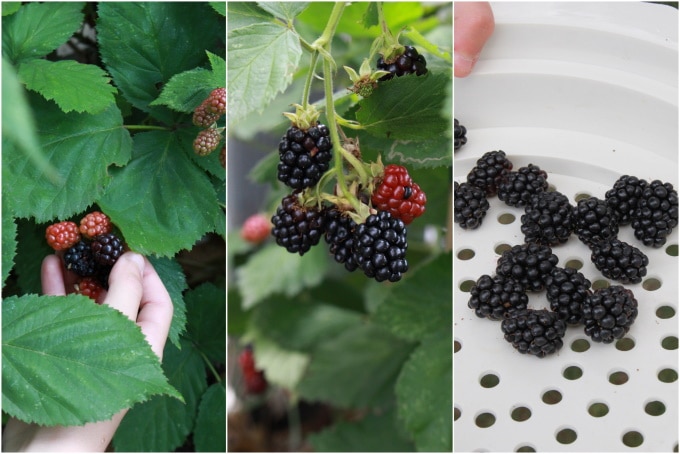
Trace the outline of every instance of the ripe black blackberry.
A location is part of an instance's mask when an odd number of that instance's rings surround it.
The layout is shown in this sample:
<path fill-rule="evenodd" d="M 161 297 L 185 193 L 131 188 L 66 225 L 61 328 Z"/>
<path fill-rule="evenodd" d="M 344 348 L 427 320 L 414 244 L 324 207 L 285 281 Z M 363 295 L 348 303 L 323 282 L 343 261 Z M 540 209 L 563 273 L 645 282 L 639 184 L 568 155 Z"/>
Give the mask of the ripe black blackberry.
<path fill-rule="evenodd" d="M 521 217 L 521 231 L 525 236 L 525 243 L 533 242 L 553 246 L 567 242 L 573 230 L 571 217 L 574 208 L 565 195 L 556 191 L 551 192 L 542 192 L 536 195 L 525 208 L 525 213 Z"/>
<path fill-rule="evenodd" d="M 329 163 L 332 157 L 332 146 L 328 127 L 318 122 L 306 130 L 302 130 L 294 125 L 289 128 L 279 143 L 279 150 L 278 179 L 288 186 L 294 189 L 301 189 L 314 186 L 329 167 Z"/>
<path fill-rule="evenodd" d="M 501 327 L 505 340 L 511 343 L 520 353 L 534 355 L 541 358 L 558 351 L 563 345 L 563 340 L 566 330 L 566 323 L 558 317 L 557 313 L 543 309 L 539 310 L 526 309 L 526 310 L 512 312 L 501 323 Z"/>
<path fill-rule="evenodd" d="M 111 267 L 124 252 L 124 246 L 122 241 L 115 234 L 109 233 L 96 236 L 92 241 L 90 245 L 92 251 L 92 255 L 94 259 L 98 264 Z"/>
<path fill-rule="evenodd" d="M 649 259 L 644 253 L 637 248 L 627 243 L 613 238 L 596 243 L 591 249 L 591 260 L 597 269 L 606 277 L 617 281 L 624 284 L 635 284 L 641 282 L 643 277 L 648 273 L 646 267 L 649 263 Z"/>
<path fill-rule="evenodd" d="M 657 248 L 662 246 L 666 243 L 667 237 L 678 224 L 678 195 L 672 184 L 663 182 L 659 180 L 654 180 L 645 187 L 641 194 L 635 214 L 631 224 L 634 230 L 634 236 L 645 245 Z"/>
<path fill-rule="evenodd" d="M 400 220 L 393 217 L 386 211 L 380 211 L 376 214 L 369 215 L 365 222 L 358 225 L 356 229 L 354 249 L 354 260 L 366 276 L 374 278 L 379 282 L 387 280 L 397 282 L 408 269 L 408 264 L 405 257 L 407 249 L 407 230 L 405 224 Z"/>
<path fill-rule="evenodd" d="M 611 207 L 603 200 L 596 197 L 588 197 L 578 201 L 572 213 L 572 219 L 574 228 L 574 232 L 582 242 L 591 247 L 595 244 L 606 239 L 615 238 L 618 233 L 619 229 L 618 217 Z"/>
<path fill-rule="evenodd" d="M 325 224 L 325 219 L 321 211 L 314 207 L 304 207 L 299 204 L 297 192 L 283 198 L 281 203 L 271 220 L 273 227 L 271 232 L 275 239 L 277 244 L 286 248 L 287 252 L 298 253 L 302 256 L 313 246 L 319 242 L 324 232 Z"/>
<path fill-rule="evenodd" d="M 529 164 L 530 165 L 521 167 L 515 171 L 509 172 L 500 178 L 497 183 L 498 187 L 498 198 L 510 206 L 517 207 L 522 207 L 529 204 L 533 196 L 548 190 L 547 173 L 537 165 Z"/>
<path fill-rule="evenodd" d="M 582 319 L 582 306 L 587 298 L 592 292 L 590 289 L 591 283 L 582 273 L 573 268 L 569 268 L 555 267 L 552 271 L 546 278 L 546 295 L 550 305 L 550 309 L 557 314 L 559 318 L 569 325 L 573 325 L 581 323 Z"/>
<path fill-rule="evenodd" d="M 94 259 L 90 245 L 91 243 L 81 240 L 70 248 L 65 251 L 63 258 L 66 269 L 72 271 L 82 277 L 87 277 L 94 276 L 96 273 L 98 268 L 97 263 Z"/>
<path fill-rule="evenodd" d="M 470 298 L 467 306 L 474 310 L 476 315 L 481 318 L 487 318 L 493 320 L 502 320 L 508 312 L 515 310 L 522 310 L 527 308 L 528 300 L 528 296 L 522 285 L 511 278 L 498 275 L 492 276 L 486 275 L 482 275 L 470 289 Z"/>
<path fill-rule="evenodd" d="M 353 252 L 355 241 L 355 232 L 357 225 L 350 216 L 335 207 L 326 210 L 326 225 L 324 237 L 329 246 L 330 252 L 338 263 L 344 264 L 345 268 L 349 271 L 354 271 L 358 266 L 353 256 Z"/>
<path fill-rule="evenodd" d="M 538 291 L 543 290 L 546 278 L 551 272 L 558 262 L 558 257 L 552 253 L 552 249 L 548 246 L 535 243 L 525 243 L 520 245 L 516 245 L 505 251 L 498 260 L 496 270 L 496 274 L 513 278 L 519 282 L 526 291 Z"/>
<path fill-rule="evenodd" d="M 390 62 L 386 62 L 382 56 L 377 59 L 377 69 L 390 72 L 379 79 L 381 81 L 385 81 L 391 79 L 396 76 L 400 77 L 405 75 L 414 73 L 419 76 L 427 73 L 426 62 L 424 56 L 419 54 L 417 50 L 412 46 L 404 46 L 404 52 L 400 55 Z"/>
<path fill-rule="evenodd" d="M 458 120 L 454 118 L 454 151 L 458 150 L 467 143 L 467 139 L 466 135 L 467 131 L 466 127 L 460 124 Z"/>
<path fill-rule="evenodd" d="M 485 191 L 487 196 L 491 196 L 496 194 L 498 190 L 498 181 L 512 170 L 513 166 L 512 162 L 507 158 L 505 152 L 501 150 L 487 152 L 478 159 L 475 166 L 471 169 L 467 176 L 467 182 L 476 187 L 480 188 Z"/>
<path fill-rule="evenodd" d="M 605 200 L 615 213 L 618 218 L 619 225 L 629 224 L 635 215 L 639 200 L 642 195 L 644 189 L 647 185 L 647 182 L 634 176 L 624 175 L 619 178 L 615 183 L 612 188 L 605 193 Z"/>
<path fill-rule="evenodd" d="M 638 311 L 638 304 L 631 290 L 619 285 L 615 285 L 595 290 L 586 300 L 583 306 L 583 317 L 585 334 L 592 338 L 594 342 L 610 343 L 621 338 L 627 333 L 637 317 Z"/>
<path fill-rule="evenodd" d="M 462 183 L 454 182 L 454 221 L 460 225 L 463 229 L 475 229 L 480 226 L 490 206 L 484 191 L 481 189 L 473 186 L 466 182 Z"/>

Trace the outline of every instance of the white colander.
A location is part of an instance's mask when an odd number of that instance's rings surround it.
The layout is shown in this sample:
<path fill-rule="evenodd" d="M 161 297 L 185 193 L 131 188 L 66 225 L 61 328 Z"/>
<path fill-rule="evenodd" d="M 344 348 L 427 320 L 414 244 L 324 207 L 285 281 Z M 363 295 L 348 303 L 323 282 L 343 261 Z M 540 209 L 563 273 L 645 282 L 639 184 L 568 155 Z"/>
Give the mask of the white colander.
<path fill-rule="evenodd" d="M 516 168 L 532 163 L 547 171 L 550 186 L 568 196 L 573 204 L 586 194 L 602 198 L 619 176 L 627 174 L 650 180 L 659 179 L 678 187 L 678 10 L 662 5 L 627 2 L 492 3 L 497 27 L 471 77 L 454 81 L 454 109 L 456 118 L 468 128 L 468 143 L 454 155 L 454 178 L 461 183 L 483 152 L 504 149 Z M 502 249 L 524 242 L 519 223 L 524 210 L 509 207 L 495 197 L 480 229 L 466 231 L 454 225 L 454 451 L 570 451 L 575 452 L 678 451 L 678 234 L 676 229 L 662 249 L 647 248 L 634 238 L 631 226 L 622 226 L 618 238 L 640 248 L 649 258 L 648 273 L 641 284 L 627 285 L 639 302 L 639 316 L 624 339 L 609 345 L 595 343 L 578 327 L 569 326 L 560 352 L 542 359 L 518 353 L 503 338 L 499 322 L 478 318 L 467 305 L 470 285 L 482 274 L 493 274 Z M 568 243 L 553 248 L 561 266 L 578 267 L 595 288 L 618 283 L 604 278 L 591 262 L 589 249 L 574 236 Z M 528 294 L 530 308 L 549 308 L 545 292 Z"/>

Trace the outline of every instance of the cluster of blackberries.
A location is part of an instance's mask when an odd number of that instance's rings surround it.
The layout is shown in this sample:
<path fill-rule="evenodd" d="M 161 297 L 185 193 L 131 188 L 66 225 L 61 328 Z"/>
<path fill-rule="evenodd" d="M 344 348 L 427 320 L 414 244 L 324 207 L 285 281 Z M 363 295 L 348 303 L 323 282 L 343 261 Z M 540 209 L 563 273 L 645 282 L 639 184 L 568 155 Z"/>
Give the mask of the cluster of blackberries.
<path fill-rule="evenodd" d="M 459 120 L 454 118 L 454 152 L 458 150 L 467 143 L 467 136 L 466 138 L 467 131 L 466 127 L 459 123 Z"/>
<path fill-rule="evenodd" d="M 409 74 L 423 75 L 427 73 L 426 62 L 424 56 L 419 54 L 417 50 L 412 46 L 404 46 L 404 52 L 388 62 L 386 62 L 382 56 L 378 58 L 376 66 L 378 70 L 388 71 L 390 73 L 383 76 L 378 80 L 382 81 L 391 79 L 394 77 L 400 77 Z"/>
<path fill-rule="evenodd" d="M 406 257 L 407 245 L 407 231 L 404 221 L 394 217 L 387 211 L 382 211 L 369 215 L 363 223 L 357 224 L 348 213 L 334 206 L 320 208 L 316 205 L 303 207 L 296 191 L 283 199 L 272 219 L 272 233 L 278 245 L 285 247 L 288 252 L 303 255 L 324 238 L 334 259 L 345 266 L 348 271 L 353 271 L 359 268 L 367 276 L 375 279 L 379 282 L 386 281 L 397 282 L 408 269 Z"/>
<path fill-rule="evenodd" d="M 218 146 L 222 139 L 222 130 L 225 128 L 217 128 L 216 123 L 220 117 L 226 114 L 226 89 L 222 87 L 213 90 L 203 102 L 194 109 L 192 120 L 193 124 L 202 128 L 198 133 L 192 144 L 194 152 L 200 156 L 206 156 L 213 152 Z"/>
<path fill-rule="evenodd" d="M 106 233 L 94 237 L 90 240 L 86 238 L 79 240 L 76 244 L 65 250 L 63 258 L 66 269 L 71 271 L 81 277 L 90 277 L 95 279 L 103 288 L 108 288 L 108 276 L 113 266 L 124 251 L 124 245 L 121 239 L 112 233 Z"/>
<path fill-rule="evenodd" d="M 301 129 L 295 125 L 290 127 L 279 143 L 279 160 L 277 177 L 281 182 L 294 189 L 302 189 L 317 185 L 322 175 L 329 169 L 329 163 L 332 158 L 332 147 L 329 129 L 325 124 L 317 123 L 305 129 Z"/>
<path fill-rule="evenodd" d="M 637 317 L 637 301 L 631 291 L 620 285 L 615 285 L 593 291 L 589 280 L 579 270 L 557 266 L 558 259 L 549 246 L 536 243 L 525 243 L 506 250 L 498 260 L 495 275 L 482 275 L 471 288 L 468 305 L 478 317 L 501 321 L 501 329 L 506 340 L 521 353 L 534 355 L 541 358 L 562 349 L 564 336 L 569 325 L 583 325 L 585 334 L 597 342 L 610 343 L 626 334 Z M 528 292 L 545 290 L 551 309 L 533 309 L 528 307 Z"/>

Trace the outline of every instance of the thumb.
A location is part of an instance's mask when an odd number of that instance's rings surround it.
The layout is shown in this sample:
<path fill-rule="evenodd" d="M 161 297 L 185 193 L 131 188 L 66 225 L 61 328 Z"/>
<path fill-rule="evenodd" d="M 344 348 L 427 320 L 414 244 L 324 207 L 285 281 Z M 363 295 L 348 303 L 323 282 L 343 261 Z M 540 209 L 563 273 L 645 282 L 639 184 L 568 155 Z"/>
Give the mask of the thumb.
<path fill-rule="evenodd" d="M 487 2 L 455 2 L 454 7 L 454 76 L 463 77 L 469 75 L 479 58 L 484 45 L 492 34 L 495 28 L 493 13 L 490 6 Z"/>
<path fill-rule="evenodd" d="M 139 309 L 143 294 L 143 274 L 145 265 L 144 258 L 139 254 L 132 252 L 127 252 L 119 257 L 111 271 L 109 277 L 109 288 L 105 297 L 103 303 L 120 311 L 133 321 L 136 322 Z"/>

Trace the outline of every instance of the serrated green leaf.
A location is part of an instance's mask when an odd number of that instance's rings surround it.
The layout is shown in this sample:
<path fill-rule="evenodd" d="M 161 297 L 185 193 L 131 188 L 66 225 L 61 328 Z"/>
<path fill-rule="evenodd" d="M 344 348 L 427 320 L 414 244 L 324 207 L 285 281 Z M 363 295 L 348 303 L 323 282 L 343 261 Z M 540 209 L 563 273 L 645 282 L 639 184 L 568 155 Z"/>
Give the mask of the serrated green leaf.
<path fill-rule="evenodd" d="M 308 6 L 308 2 L 256 2 L 259 7 L 277 17 L 285 19 L 289 23 Z"/>
<path fill-rule="evenodd" d="M 214 85 L 213 84 L 213 88 L 221 87 L 225 87 L 226 83 L 226 62 L 224 57 L 214 54 L 208 51 L 206 51 L 210 64 L 213 75 L 212 81 Z"/>
<path fill-rule="evenodd" d="M 415 451 L 414 445 L 408 438 L 396 417 L 396 411 L 391 410 L 376 414 L 369 414 L 357 421 L 341 421 L 319 432 L 311 434 L 308 438 L 315 452 L 410 452 Z"/>
<path fill-rule="evenodd" d="M 275 297 L 261 303 L 254 309 L 251 324 L 285 349 L 307 352 L 312 352 L 317 345 L 326 339 L 335 337 L 359 323 L 363 317 L 359 313 L 323 304 L 317 301 L 302 302 L 297 298 L 290 299 Z"/>
<path fill-rule="evenodd" d="M 451 331 L 453 326 L 452 313 L 452 291 L 451 286 L 441 284 L 452 281 L 452 255 L 448 253 L 441 255 L 418 269 L 411 275 L 407 274 L 403 280 L 390 287 L 390 293 L 377 310 L 375 314 L 375 321 L 388 328 L 394 334 L 404 339 L 413 341 L 418 340 L 434 331 Z"/>
<path fill-rule="evenodd" d="M 283 348 L 268 337 L 267 333 L 262 332 L 256 328 L 251 327 L 242 340 L 249 343 L 253 349 L 256 363 L 256 369 L 263 371 L 268 382 L 277 386 L 287 389 L 295 389 L 301 378 L 308 364 L 309 360 L 308 355 Z"/>
<path fill-rule="evenodd" d="M 229 31 L 228 40 L 228 92 L 230 99 L 228 104 L 230 121 L 237 121 L 252 111 L 262 111 L 278 93 L 283 91 L 291 82 L 302 53 L 298 35 L 294 31 L 277 24 L 264 24 L 260 23 Z"/>
<path fill-rule="evenodd" d="M 21 7 L 16 13 L 2 18 L 2 38 L 3 55 L 15 64 L 22 60 L 44 56 L 68 40 L 81 25 L 83 18 L 83 2 L 49 2 L 45 3 L 29 2 Z"/>
<path fill-rule="evenodd" d="M 210 6 L 219 14 L 223 16 L 226 16 L 226 2 L 209 2 Z"/>
<path fill-rule="evenodd" d="M 370 324 L 358 324 L 335 337 L 327 339 L 319 345 L 312 354 L 309 366 L 297 389 L 302 397 L 312 400 L 321 400 L 343 407 L 365 407 L 383 404 L 394 397 L 394 385 L 404 362 L 412 350 L 413 346 L 395 337 L 385 330 Z"/>
<path fill-rule="evenodd" d="M 198 351 L 187 341 L 183 339 L 180 350 L 172 344 L 166 343 L 163 358 L 163 369 L 171 385 L 175 387 L 184 398 L 184 403 L 162 396 L 155 396 L 149 400 L 133 407 L 124 417 L 113 438 L 113 443 L 116 451 L 127 452 L 173 452 L 177 447 L 181 446 L 193 427 L 200 399 L 207 387 L 204 363 Z"/>
<path fill-rule="evenodd" d="M 446 86 L 451 83 L 450 76 L 441 73 L 437 74 L 430 72 L 424 76 L 411 75 L 394 78 L 381 84 L 370 97 L 362 99 L 359 103 L 359 109 L 356 114 L 357 119 L 368 133 L 382 138 L 412 140 L 428 140 L 443 134 L 450 134 L 451 124 L 449 118 L 442 117 L 441 112 L 445 97 Z"/>
<path fill-rule="evenodd" d="M 17 227 L 17 252 L 15 262 L 15 271 L 17 275 L 17 282 L 20 290 L 19 294 L 24 294 L 33 293 L 38 294 L 42 293 L 41 274 L 41 265 L 42 261 L 46 256 L 54 253 L 45 240 L 45 232 L 46 224 L 36 224 L 30 220 L 18 218 L 16 219 Z"/>
<path fill-rule="evenodd" d="M 187 335 L 193 342 L 194 346 L 208 357 L 212 361 L 226 365 L 226 352 L 225 348 L 226 330 L 226 292 L 224 288 L 220 288 L 211 283 L 204 283 L 186 293 L 185 298 L 187 309 Z"/>
<path fill-rule="evenodd" d="M 227 18 L 228 24 L 228 31 L 230 32 L 235 29 L 246 27 L 258 23 L 266 23 L 274 21 L 274 17 L 266 12 L 258 6 L 256 2 L 227 2 L 228 14 Z"/>
<path fill-rule="evenodd" d="M 165 105 L 174 110 L 179 112 L 192 113 L 195 108 L 200 105 L 214 87 L 209 80 L 211 71 L 203 68 L 197 68 L 192 70 L 187 71 L 174 75 L 165 85 L 161 94 L 157 99 L 149 104 L 153 106 L 158 105 Z"/>
<path fill-rule="evenodd" d="M 186 307 L 183 293 L 188 287 L 185 275 L 181 266 L 174 259 L 162 257 L 149 256 L 148 259 L 153 266 L 163 283 L 171 298 L 173 305 L 173 316 L 168 336 L 169 341 L 179 348 L 180 342 L 180 335 L 184 333 L 187 322 Z"/>
<path fill-rule="evenodd" d="M 182 147 L 175 133 L 162 131 L 152 131 L 134 135 L 133 158 L 125 168 L 111 170 L 113 180 L 102 197 L 97 202 L 122 232 L 131 249 L 144 254 L 155 254 L 159 256 L 170 256 L 182 249 L 189 249 L 207 232 L 214 231 L 220 223 L 224 224 L 224 214 L 220 209 L 211 183 L 207 176 L 193 164 Z"/>
<path fill-rule="evenodd" d="M 46 100 L 32 92 L 29 98 L 35 112 L 39 139 L 44 154 L 63 179 L 63 185 L 53 185 L 31 161 L 26 160 L 24 154 L 14 149 L 3 150 L 2 157 L 3 176 L 2 181 L 4 195 L 23 202 L 13 207 L 17 217 L 34 218 L 39 222 L 55 219 L 64 219 L 87 208 L 104 190 L 110 179 L 108 169 L 111 164 L 124 165 L 130 158 L 131 142 L 129 134 L 122 126 L 121 113 L 114 104 L 99 114 L 64 113 L 52 102 Z"/>
<path fill-rule="evenodd" d="M 2 303 L 2 410 L 19 419 L 44 425 L 75 425 L 107 419 L 120 410 L 147 399 L 154 393 L 180 397 L 176 390 L 168 384 L 162 373 L 158 359 L 153 353 L 139 327 L 118 311 L 107 306 L 93 304 L 91 300 L 80 295 L 48 296 L 27 295 L 20 297 L 8 297 Z"/>
<path fill-rule="evenodd" d="M 226 391 L 223 383 L 215 383 L 209 387 L 202 397 L 198 410 L 193 437 L 196 452 L 226 452 Z"/>
<path fill-rule="evenodd" d="M 452 396 L 453 364 L 452 337 L 448 335 L 438 335 L 434 334 L 424 340 L 404 366 L 396 386 L 396 391 L 398 402 L 398 415 L 412 435 L 419 452 L 452 452 L 453 405 Z"/>
<path fill-rule="evenodd" d="M 13 216 L 7 205 L 8 201 L 7 197 L 2 197 L 2 229 L 1 233 L 2 237 L 2 277 L 3 289 L 10 272 L 14 267 L 14 259 L 17 248 L 17 226 Z"/>
<path fill-rule="evenodd" d="M 66 60 L 54 62 L 37 59 L 20 63 L 19 70 L 19 76 L 29 90 L 36 91 L 49 100 L 54 100 L 64 112 L 85 112 L 96 114 L 115 103 L 114 94 L 116 90 L 110 83 L 110 79 L 102 69 L 94 65 L 82 64 L 72 60 Z"/>
<path fill-rule="evenodd" d="M 167 82 L 174 75 L 203 65 L 206 61 L 206 43 L 218 43 L 224 40 L 224 19 L 216 17 L 207 3 L 199 2 L 100 2 L 98 6 L 98 41 L 102 58 L 114 80 L 115 84 L 135 107 L 152 113 L 159 119 L 165 118 L 161 107 L 149 107 L 150 103 L 158 97 L 161 85 Z"/>
<path fill-rule="evenodd" d="M 326 249 L 322 247 L 314 247 L 301 257 L 297 254 L 291 254 L 284 248 L 275 244 L 270 244 L 253 254 L 250 260 L 243 266 L 237 269 L 237 285 L 243 298 L 242 302 L 244 309 L 248 309 L 265 298 L 274 294 L 279 293 L 289 296 L 293 296 L 301 290 L 318 284 L 323 278 L 328 265 Z"/>
<path fill-rule="evenodd" d="M 436 136 L 430 139 L 422 140 L 397 140 L 372 136 L 369 134 L 362 134 L 360 142 L 362 146 L 362 150 L 372 148 L 379 151 L 382 156 L 383 163 L 394 163 L 406 166 L 409 170 L 414 169 L 429 169 L 443 166 L 450 167 L 452 164 L 451 137 L 444 134 Z"/>

